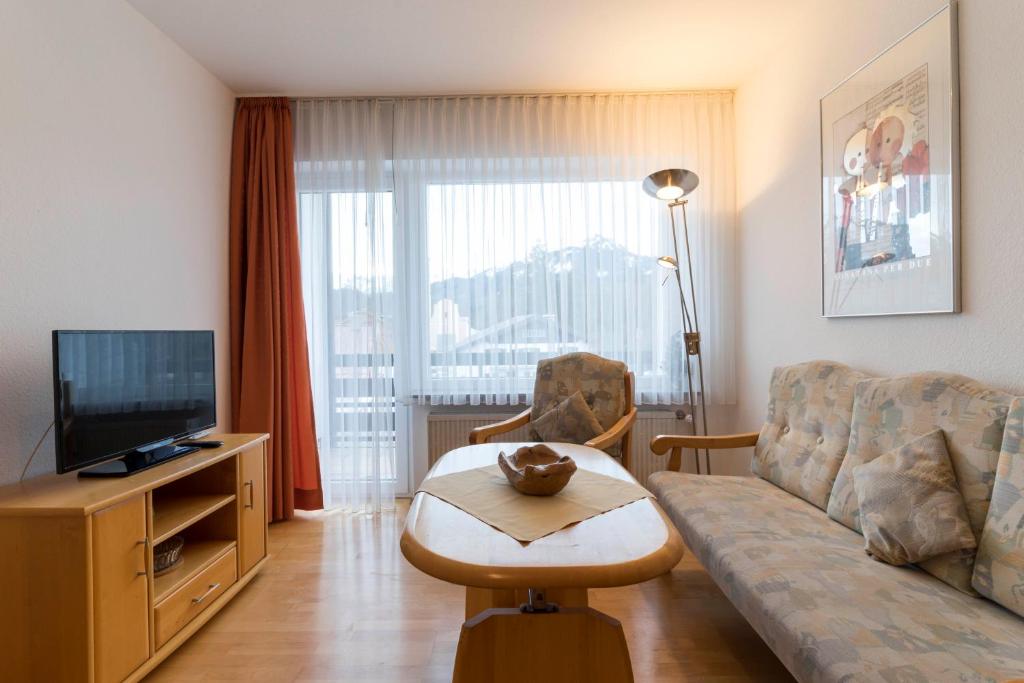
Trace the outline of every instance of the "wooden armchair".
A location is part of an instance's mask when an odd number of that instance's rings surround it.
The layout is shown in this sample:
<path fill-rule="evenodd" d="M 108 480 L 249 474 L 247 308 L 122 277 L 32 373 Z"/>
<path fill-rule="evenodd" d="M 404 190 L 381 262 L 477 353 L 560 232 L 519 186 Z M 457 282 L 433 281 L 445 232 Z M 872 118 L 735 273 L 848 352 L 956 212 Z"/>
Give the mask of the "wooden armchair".
<path fill-rule="evenodd" d="M 758 431 L 738 434 L 718 436 L 666 435 L 658 435 L 651 440 L 650 447 L 654 454 L 663 456 L 666 452 L 671 451 L 668 467 L 671 470 L 680 471 L 682 463 L 682 449 L 688 448 L 698 450 L 702 449 L 713 450 L 731 449 L 756 446 L 759 435 Z M 697 456 L 697 471 L 700 472 L 699 456 Z"/>
<path fill-rule="evenodd" d="M 538 363 L 533 405 L 515 417 L 493 424 L 472 429 L 469 436 L 470 445 L 486 443 L 493 437 L 527 425 L 545 413 L 554 404 L 578 390 L 581 391 L 606 431 L 583 444 L 621 457 L 621 464 L 628 469 L 631 443 L 631 430 L 636 418 L 637 410 L 634 404 L 634 376 L 623 363 L 608 360 L 589 353 L 572 353 Z"/>

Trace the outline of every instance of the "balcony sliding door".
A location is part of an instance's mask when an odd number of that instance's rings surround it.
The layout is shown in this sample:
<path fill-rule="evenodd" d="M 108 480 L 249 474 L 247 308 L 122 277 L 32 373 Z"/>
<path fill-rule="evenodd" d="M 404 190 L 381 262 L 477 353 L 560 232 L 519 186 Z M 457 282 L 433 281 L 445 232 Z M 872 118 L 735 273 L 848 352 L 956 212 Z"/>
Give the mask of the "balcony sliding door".
<path fill-rule="evenodd" d="M 390 117 L 380 112 L 380 103 L 315 101 L 296 107 L 296 148 L 303 283 L 325 507 L 367 512 L 393 508 L 395 493 L 408 491 L 408 449 L 400 449 L 397 425 L 406 421 L 395 392 L 395 252 L 393 198 L 388 183 L 388 163 L 379 144 L 387 140 L 386 125 Z"/>

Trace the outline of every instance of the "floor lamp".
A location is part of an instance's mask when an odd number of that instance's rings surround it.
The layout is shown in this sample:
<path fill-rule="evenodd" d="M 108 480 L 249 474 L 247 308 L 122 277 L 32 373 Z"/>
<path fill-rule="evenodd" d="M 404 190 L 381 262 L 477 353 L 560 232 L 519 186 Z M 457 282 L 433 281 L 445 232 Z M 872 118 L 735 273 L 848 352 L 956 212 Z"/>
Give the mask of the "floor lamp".
<path fill-rule="evenodd" d="M 666 202 L 670 217 L 674 255 L 659 257 L 658 264 L 674 272 L 679 292 L 683 329 L 685 374 L 691 411 L 692 433 L 697 436 L 697 417 L 694 413 L 695 409 L 691 356 L 696 356 L 700 404 L 700 419 L 704 436 L 708 435 L 700 330 L 697 315 L 694 281 L 686 209 L 688 201 L 684 198 L 697 188 L 699 179 L 696 173 L 683 169 L 666 169 L 651 174 L 643 180 L 643 190 L 651 196 Z M 680 258 L 674 207 L 682 207 L 685 247 L 689 284 L 690 304 L 687 303 L 680 267 Z M 699 449 L 694 449 L 697 474 L 701 471 Z M 710 474 L 710 452 L 705 449 L 706 472 Z"/>

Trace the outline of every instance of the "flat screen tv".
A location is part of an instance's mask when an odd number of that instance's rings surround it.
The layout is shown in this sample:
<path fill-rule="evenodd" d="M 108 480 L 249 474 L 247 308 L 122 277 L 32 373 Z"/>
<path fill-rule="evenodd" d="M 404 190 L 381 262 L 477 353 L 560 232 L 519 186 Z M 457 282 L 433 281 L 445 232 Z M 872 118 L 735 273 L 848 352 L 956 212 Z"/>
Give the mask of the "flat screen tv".
<path fill-rule="evenodd" d="M 88 467 L 80 476 L 123 476 L 197 449 L 173 443 L 209 430 L 216 424 L 214 337 L 213 331 L 77 331 L 57 330 L 52 332 L 56 451 L 56 468 L 59 474 Z"/>

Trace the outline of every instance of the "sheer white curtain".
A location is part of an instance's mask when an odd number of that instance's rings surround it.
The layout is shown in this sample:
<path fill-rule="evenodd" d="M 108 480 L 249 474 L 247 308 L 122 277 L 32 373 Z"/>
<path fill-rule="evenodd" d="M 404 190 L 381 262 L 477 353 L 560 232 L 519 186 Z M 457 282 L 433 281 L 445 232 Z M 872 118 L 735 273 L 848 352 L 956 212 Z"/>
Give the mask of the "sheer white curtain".
<path fill-rule="evenodd" d="M 398 460 L 397 412 L 394 382 L 395 295 L 394 230 L 391 172 L 392 103 L 373 100 L 303 100 L 293 103 L 296 172 L 304 299 L 308 328 L 312 382 L 320 454 L 325 506 L 357 511 L 376 511 L 393 507 L 395 490 L 405 490 L 404 470 Z"/>
<path fill-rule="evenodd" d="M 708 394 L 712 403 L 734 402 L 733 289 L 734 190 L 732 93 L 703 93 L 299 100 L 294 103 L 296 172 L 311 363 L 327 505 L 373 510 L 390 504 L 395 491 L 408 491 L 408 413 L 410 404 L 520 404 L 530 402 L 537 360 L 572 351 L 589 351 L 626 362 L 636 375 L 638 403 L 685 403 L 678 291 L 655 260 L 671 251 L 667 205 L 642 193 L 641 180 L 652 171 L 680 166 L 697 172 L 702 180 L 688 207 Z"/>
<path fill-rule="evenodd" d="M 732 263 L 734 223 L 733 117 L 731 93 L 411 98 L 396 102 L 394 136 L 396 206 L 403 228 L 411 290 L 406 368 L 409 395 L 432 404 L 512 404 L 530 402 L 536 360 L 578 349 L 625 361 L 636 375 L 638 403 L 684 403 L 678 292 L 655 262 L 658 256 L 671 253 L 667 207 L 641 192 L 641 180 L 651 172 L 673 166 L 697 171 L 702 185 L 690 196 L 689 215 L 709 397 L 713 404 L 734 402 L 733 285 Z"/>

